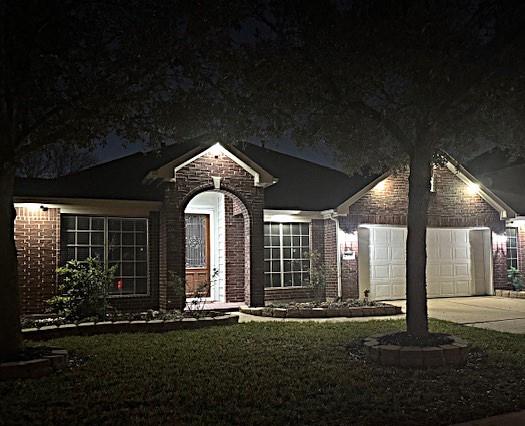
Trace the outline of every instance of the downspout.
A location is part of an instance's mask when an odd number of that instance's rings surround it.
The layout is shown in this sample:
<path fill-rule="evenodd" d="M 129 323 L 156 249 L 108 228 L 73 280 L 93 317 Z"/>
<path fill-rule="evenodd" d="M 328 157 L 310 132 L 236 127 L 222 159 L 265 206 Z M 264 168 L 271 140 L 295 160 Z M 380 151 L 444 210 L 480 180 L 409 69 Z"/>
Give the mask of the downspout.
<path fill-rule="evenodd" d="M 339 300 L 342 296 L 342 290 L 341 267 L 341 250 L 339 240 L 339 221 L 337 212 L 331 211 L 329 218 L 335 223 L 336 229 L 335 233 L 336 245 L 336 254 L 337 258 L 336 262 L 337 272 L 337 293 Z"/>

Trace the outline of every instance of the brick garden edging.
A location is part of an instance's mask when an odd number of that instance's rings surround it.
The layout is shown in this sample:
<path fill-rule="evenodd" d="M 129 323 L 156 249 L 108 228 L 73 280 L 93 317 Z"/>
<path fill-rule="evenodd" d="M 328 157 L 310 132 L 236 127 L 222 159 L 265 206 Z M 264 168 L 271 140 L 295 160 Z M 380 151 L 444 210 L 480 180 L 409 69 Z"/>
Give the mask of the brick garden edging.
<path fill-rule="evenodd" d="M 496 289 L 495 292 L 495 296 L 512 298 L 516 298 L 525 299 L 525 291 L 520 291 L 506 290 Z"/>
<path fill-rule="evenodd" d="M 364 339 L 364 347 L 369 359 L 384 366 L 393 366 L 413 368 L 423 368 L 447 366 L 459 366 L 465 363 L 468 352 L 468 344 L 463 340 L 455 336 L 449 336 L 453 339 L 452 343 L 443 345 L 423 347 L 413 346 L 406 346 L 387 344 L 380 344 L 379 339 L 391 333 L 386 333 L 368 337 Z"/>
<path fill-rule="evenodd" d="M 0 380 L 16 379 L 23 378 L 39 378 L 48 375 L 53 371 L 61 370 L 67 368 L 68 358 L 68 351 L 61 349 L 52 349 L 50 354 L 44 355 L 40 358 L 24 361 L 5 362 L 0 364 Z"/>
<path fill-rule="evenodd" d="M 282 318 L 322 318 L 345 317 L 356 317 L 379 316 L 397 315 L 402 313 L 401 307 L 386 304 L 381 306 L 342 307 L 334 308 L 296 308 L 298 307 L 280 308 L 266 307 L 262 308 L 242 307 L 239 312 L 252 315 L 259 316 Z"/>
<path fill-rule="evenodd" d="M 76 324 L 67 324 L 59 326 L 47 326 L 22 330 L 22 334 L 25 339 L 32 340 L 45 340 L 70 336 L 85 336 L 103 334 L 128 333 L 141 332 L 165 332 L 177 330 L 189 330 L 202 328 L 210 326 L 224 326 L 238 324 L 238 316 L 228 315 L 222 315 L 224 316 L 196 318 L 184 318 L 180 320 L 166 320 L 132 321 L 99 322 L 95 323 L 91 322 Z"/>

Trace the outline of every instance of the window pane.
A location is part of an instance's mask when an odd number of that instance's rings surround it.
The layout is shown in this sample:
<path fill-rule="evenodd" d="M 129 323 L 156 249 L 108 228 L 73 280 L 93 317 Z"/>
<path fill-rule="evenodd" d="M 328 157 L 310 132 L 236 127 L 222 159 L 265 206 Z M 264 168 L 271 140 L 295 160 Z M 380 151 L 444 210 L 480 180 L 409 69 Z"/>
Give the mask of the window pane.
<path fill-rule="evenodd" d="M 134 272 L 134 263 L 132 262 L 123 262 L 122 265 L 122 276 L 128 277 L 132 277 L 135 275 Z"/>
<path fill-rule="evenodd" d="M 119 247 L 111 247 L 109 248 L 109 252 L 108 259 L 111 261 L 120 261 L 121 257 L 121 248 Z"/>
<path fill-rule="evenodd" d="M 113 246 L 120 246 L 121 244 L 121 233 L 113 232 L 109 232 L 108 237 L 108 245 Z"/>
<path fill-rule="evenodd" d="M 123 233 L 122 236 L 122 245 L 134 245 L 135 241 L 134 240 L 134 234 L 132 233 Z"/>
<path fill-rule="evenodd" d="M 97 258 L 99 261 L 103 262 L 104 260 L 104 248 L 102 247 L 92 247 L 90 256 L 93 258 Z"/>
<path fill-rule="evenodd" d="M 135 293 L 138 294 L 146 294 L 147 292 L 147 279 L 145 278 L 136 278 L 135 283 Z"/>
<path fill-rule="evenodd" d="M 279 235 L 279 224 L 271 224 L 271 234 L 274 235 Z"/>
<path fill-rule="evenodd" d="M 271 285 L 271 275 L 269 274 L 265 274 L 265 287 L 270 287 Z"/>
<path fill-rule="evenodd" d="M 104 244 L 104 233 L 102 232 L 92 232 L 91 235 L 91 245 L 98 245 L 103 246 Z"/>
<path fill-rule="evenodd" d="M 122 231 L 134 231 L 134 222 L 131 220 L 122 220 Z"/>
<path fill-rule="evenodd" d="M 280 244 L 280 237 L 278 236 L 272 236 L 271 239 L 271 245 L 273 246 L 277 246 L 277 248 Z"/>
<path fill-rule="evenodd" d="M 89 256 L 89 247 L 78 247 L 77 250 L 77 254 L 76 259 L 80 261 L 86 260 Z"/>
<path fill-rule="evenodd" d="M 108 219 L 108 229 L 111 231 L 120 231 L 121 229 L 121 223 L 120 219 Z"/>
<path fill-rule="evenodd" d="M 66 215 L 62 216 L 62 225 L 63 229 L 71 230 L 75 230 L 76 228 L 76 217 L 74 216 L 64 216 Z"/>
<path fill-rule="evenodd" d="M 283 246 L 287 247 L 291 246 L 291 237 L 289 236 L 283 236 Z"/>
<path fill-rule="evenodd" d="M 284 286 L 292 286 L 293 284 L 292 277 L 293 277 L 291 273 L 285 273 L 284 276 Z"/>
<path fill-rule="evenodd" d="M 99 230 L 103 231 L 104 229 L 104 219 L 102 218 L 92 218 L 91 223 L 91 229 L 94 230 Z"/>
<path fill-rule="evenodd" d="M 135 244 L 140 245 L 146 245 L 147 241 L 146 233 L 144 232 L 139 232 L 135 234 Z"/>
<path fill-rule="evenodd" d="M 138 260 L 146 260 L 147 258 L 147 252 L 145 247 L 137 247 L 135 250 L 135 259 Z"/>
<path fill-rule="evenodd" d="M 66 244 L 75 244 L 75 239 L 76 233 L 74 232 L 67 232 L 66 235 Z"/>
<path fill-rule="evenodd" d="M 291 225 L 289 224 L 282 224 L 283 234 L 284 235 L 289 235 L 291 232 Z"/>
<path fill-rule="evenodd" d="M 280 261 L 273 261 L 271 262 L 272 268 L 272 272 L 280 272 Z"/>
<path fill-rule="evenodd" d="M 300 273 L 294 273 L 293 276 L 293 285 L 296 286 L 301 286 L 303 285 L 301 275 Z"/>
<path fill-rule="evenodd" d="M 134 260 L 134 255 L 135 251 L 133 247 L 122 247 L 122 260 Z"/>
<path fill-rule="evenodd" d="M 78 232 L 77 235 L 77 244 L 82 245 L 88 245 L 89 243 L 89 232 Z"/>
<path fill-rule="evenodd" d="M 66 250 L 66 256 L 65 261 L 74 260 L 76 259 L 76 251 L 75 247 L 68 247 Z"/>
<path fill-rule="evenodd" d="M 135 276 L 140 277 L 145 277 L 147 274 L 147 263 L 145 262 L 137 262 L 135 265 Z"/>
<path fill-rule="evenodd" d="M 77 219 L 77 229 L 80 230 L 89 230 L 90 228 L 90 218 L 88 217 L 78 216 Z"/>

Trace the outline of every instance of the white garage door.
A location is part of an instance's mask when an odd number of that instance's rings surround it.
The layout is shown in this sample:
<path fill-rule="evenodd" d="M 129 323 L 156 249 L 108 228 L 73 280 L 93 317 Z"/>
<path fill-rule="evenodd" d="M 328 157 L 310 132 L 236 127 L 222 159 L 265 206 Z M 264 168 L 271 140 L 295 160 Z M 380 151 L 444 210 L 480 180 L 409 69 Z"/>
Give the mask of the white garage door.
<path fill-rule="evenodd" d="M 475 294 L 472 266 L 471 252 L 470 229 L 434 229 L 430 228 L 427 232 L 427 293 L 430 297 L 466 296 Z M 378 226 L 369 228 L 368 245 L 368 265 L 361 265 L 369 268 L 369 276 L 370 296 L 375 299 L 400 299 L 405 298 L 405 275 L 406 253 L 405 248 L 407 232 L 405 227 L 384 227 Z"/>

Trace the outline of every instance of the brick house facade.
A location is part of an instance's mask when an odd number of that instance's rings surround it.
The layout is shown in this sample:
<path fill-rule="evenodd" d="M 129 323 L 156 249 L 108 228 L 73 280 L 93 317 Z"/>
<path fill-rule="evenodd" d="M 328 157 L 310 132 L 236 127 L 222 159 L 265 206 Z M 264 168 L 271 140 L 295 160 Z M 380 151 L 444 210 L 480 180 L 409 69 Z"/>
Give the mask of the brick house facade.
<path fill-rule="evenodd" d="M 406 226 L 408 183 L 406 171 L 368 178 L 354 177 L 273 151 L 251 146 L 242 149 L 215 145 L 173 147 L 160 154 L 139 154 L 52 181 L 20 181 L 17 188 L 15 234 L 19 258 L 19 274 L 23 314 L 39 314 L 46 309 L 45 301 L 57 292 L 56 268 L 74 253 L 100 253 L 105 263 L 120 262 L 119 291 L 111 296 L 111 304 L 120 310 L 173 309 L 183 296 L 173 284 L 173 276 L 184 277 L 188 266 L 186 217 L 189 206 L 202 194 L 212 194 L 220 205 L 214 224 L 207 232 L 214 235 L 209 259 L 218 274 L 218 289 L 210 292 L 210 299 L 259 306 L 272 301 L 312 299 L 313 293 L 308 281 L 308 260 L 301 251 L 315 251 L 325 268 L 326 299 L 363 297 L 366 286 L 359 280 L 364 268 L 372 268 L 362 260 L 374 251 L 372 239 L 363 244 L 364 230 L 375 228 L 397 232 Z M 467 273 L 473 287 L 482 270 L 486 281 L 483 292 L 489 294 L 495 288 L 506 288 L 507 250 L 502 238 L 508 218 L 516 215 L 509 206 L 484 188 L 470 191 L 469 184 L 474 178 L 454 164 L 435 167 L 429 211 L 429 227 L 439 236 L 441 230 L 454 230 L 455 235 L 470 235 Z M 519 264 L 525 264 L 525 250 L 519 249 Z M 478 252 L 483 254 L 483 264 L 473 264 Z M 525 241 L 521 227 L 517 237 L 520 247 Z M 68 228 L 63 220 L 76 221 L 76 228 Z M 452 265 L 460 270 L 465 261 Z M 80 222 L 92 224 L 81 230 Z M 307 184 L 313 175 L 317 184 Z M 369 286 L 375 286 L 372 271 Z"/>

